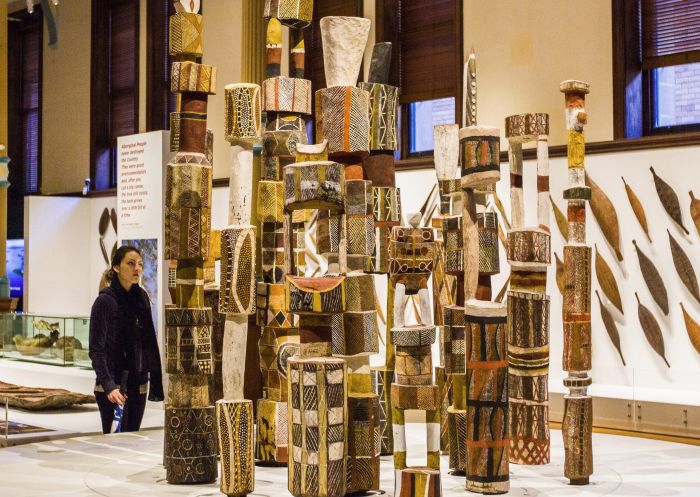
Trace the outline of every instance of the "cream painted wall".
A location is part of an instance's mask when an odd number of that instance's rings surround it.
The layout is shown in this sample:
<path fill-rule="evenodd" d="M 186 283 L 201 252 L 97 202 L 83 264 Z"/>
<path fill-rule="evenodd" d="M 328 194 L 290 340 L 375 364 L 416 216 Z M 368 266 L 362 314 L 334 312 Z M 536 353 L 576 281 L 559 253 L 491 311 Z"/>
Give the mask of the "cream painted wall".
<path fill-rule="evenodd" d="M 588 141 L 611 140 L 613 134 L 612 111 L 612 70 L 611 9 L 609 0 L 588 0 L 585 9 L 576 9 L 575 32 L 572 28 L 570 3 L 554 0 L 482 2 L 477 0 L 464 0 L 464 46 L 474 46 L 477 52 L 479 93 L 479 122 L 503 127 L 504 118 L 510 114 L 524 112 L 549 112 L 551 117 L 551 144 L 564 144 L 563 99 L 557 88 L 562 79 L 579 78 L 591 83 L 592 91 L 587 103 L 590 119 Z M 57 13 L 59 40 L 55 47 L 44 46 L 44 80 L 42 164 L 42 192 L 47 193 L 78 192 L 89 173 L 90 123 L 90 0 L 62 0 Z M 208 125 L 215 133 L 214 174 L 216 178 L 228 177 L 228 144 L 223 138 L 223 89 L 226 84 L 241 81 L 241 12 L 243 0 L 207 0 L 205 6 L 205 63 L 218 67 L 217 95 L 210 97 Z M 145 131 L 146 105 L 146 0 L 141 0 L 141 21 L 139 105 L 140 110 L 139 131 Z M 364 0 L 364 15 L 374 21 L 376 0 Z M 368 70 L 374 36 L 374 25 L 367 48 L 364 70 Z M 10 11 L 25 7 L 25 2 L 12 2 Z"/>
<path fill-rule="evenodd" d="M 229 152 L 230 146 L 224 138 L 224 88 L 227 84 L 241 82 L 242 42 L 241 38 L 242 26 L 242 2 L 247 0 L 206 0 L 203 11 L 204 17 L 204 52 L 203 63 L 216 66 L 218 71 L 217 82 L 217 94 L 209 97 L 207 125 L 214 133 L 214 178 L 229 177 Z"/>
<path fill-rule="evenodd" d="M 89 176 L 90 136 L 91 6 L 90 0 L 63 0 L 56 11 L 58 42 L 53 46 L 48 46 L 48 35 L 45 27 L 43 52 L 42 165 L 41 191 L 46 194 L 81 191 L 85 178 Z"/>
<path fill-rule="evenodd" d="M 591 95 L 585 100 L 590 122 L 586 129 L 588 142 L 613 139 L 612 30 L 611 4 L 609 0 L 588 0 L 585 4 L 558 0 L 536 0 L 532 1 L 508 0 L 489 2 L 478 0 L 464 0 L 464 45 L 467 52 L 472 45 L 475 49 L 477 58 L 478 106 L 478 123 L 498 126 L 503 130 L 505 117 L 513 114 L 531 112 L 545 112 L 550 114 L 550 144 L 565 144 L 565 129 L 563 107 L 563 96 L 559 91 L 559 82 L 568 79 L 581 79 L 591 84 Z M 502 147 L 506 148 L 506 141 L 502 140 Z"/>

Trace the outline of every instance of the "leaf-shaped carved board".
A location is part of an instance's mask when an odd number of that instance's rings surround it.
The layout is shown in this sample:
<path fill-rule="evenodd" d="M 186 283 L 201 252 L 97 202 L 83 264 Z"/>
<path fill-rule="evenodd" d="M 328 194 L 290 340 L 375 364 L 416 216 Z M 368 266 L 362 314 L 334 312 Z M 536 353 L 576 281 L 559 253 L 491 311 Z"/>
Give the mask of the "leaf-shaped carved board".
<path fill-rule="evenodd" d="M 110 262 L 110 258 L 107 253 L 103 238 L 99 238 L 99 242 L 102 254 L 106 264 L 109 266 Z"/>
<path fill-rule="evenodd" d="M 696 351 L 700 354 L 700 324 L 693 320 L 689 314 L 686 310 L 682 303 L 680 303 L 681 308 L 683 313 L 687 332 L 689 338 L 692 344 Z"/>
<path fill-rule="evenodd" d="M 117 215 L 116 211 L 113 207 L 110 212 L 110 215 L 111 223 L 115 233 L 117 233 Z"/>
<path fill-rule="evenodd" d="M 556 204 L 550 194 L 550 201 L 554 214 L 556 223 L 561 234 L 565 241 L 568 241 L 568 221 L 566 217 Z"/>
<path fill-rule="evenodd" d="M 595 267 L 596 277 L 603 292 L 613 305 L 624 315 L 624 312 L 618 285 L 611 268 L 599 252 L 596 243 L 595 248 Z"/>
<path fill-rule="evenodd" d="M 621 350 L 620 335 L 614 319 L 612 315 L 608 310 L 603 303 L 597 290 L 596 291 L 596 295 L 598 299 L 600 306 L 601 317 L 605 326 L 607 333 L 618 352 L 623 363 L 626 366 L 625 360 Z"/>
<path fill-rule="evenodd" d="M 586 185 L 591 188 L 591 197 L 590 202 L 591 210 L 599 225 L 604 236 L 615 252 L 616 256 L 619 261 L 623 261 L 623 255 L 621 251 L 620 230 L 618 218 L 615 208 L 609 198 L 599 186 L 586 173 L 585 178 Z"/>
<path fill-rule="evenodd" d="M 503 205 L 500 199 L 495 190 L 494 190 L 492 198 L 500 214 L 500 216 L 503 221 L 505 225 L 507 230 L 510 230 L 511 228 L 510 222 L 506 213 Z"/>
<path fill-rule="evenodd" d="M 556 252 L 554 252 L 556 264 L 556 283 L 559 290 L 563 296 L 564 290 L 564 268 L 563 261 L 561 260 Z"/>
<path fill-rule="evenodd" d="M 652 312 L 640 302 L 638 295 L 635 291 L 635 296 L 638 302 L 638 317 L 647 341 L 655 352 L 662 358 L 670 369 L 670 365 L 668 361 L 665 357 L 665 348 L 663 336 L 658 323 Z"/>
<path fill-rule="evenodd" d="M 693 191 L 690 191 L 689 194 L 691 198 L 691 202 L 690 207 L 691 216 L 695 225 L 697 231 L 700 235 L 700 200 L 694 197 Z"/>
<path fill-rule="evenodd" d="M 700 301 L 700 291 L 699 291 L 697 278 L 693 267 L 689 258 L 678 242 L 674 239 L 669 230 L 667 230 L 674 265 L 679 277 L 688 290 L 699 303 Z"/>
<path fill-rule="evenodd" d="M 103 237 L 106 235 L 108 227 L 110 223 L 110 214 L 108 208 L 104 208 L 100 217 L 98 229 L 100 236 Z"/>
<path fill-rule="evenodd" d="M 627 195 L 629 201 L 635 216 L 650 242 L 652 242 L 651 238 L 649 234 L 648 224 L 645 212 L 643 206 L 641 202 L 635 193 L 625 180 L 624 177 L 621 177 L 624 184 Z"/>
<path fill-rule="evenodd" d="M 657 175 L 653 167 L 650 167 L 654 180 L 656 190 L 663 207 L 669 215 L 683 230 L 686 234 L 690 234 L 683 224 L 680 205 L 678 197 L 672 187 Z"/>
<path fill-rule="evenodd" d="M 510 282 L 510 276 L 509 276 L 500 290 L 497 295 L 494 301 L 498 303 L 504 302 L 503 301 L 503 300 Z"/>
<path fill-rule="evenodd" d="M 642 275 L 652 296 L 665 315 L 668 315 L 669 311 L 668 296 L 666 288 L 658 270 L 652 262 L 642 251 L 637 244 L 635 240 L 632 241 L 636 249 Z"/>

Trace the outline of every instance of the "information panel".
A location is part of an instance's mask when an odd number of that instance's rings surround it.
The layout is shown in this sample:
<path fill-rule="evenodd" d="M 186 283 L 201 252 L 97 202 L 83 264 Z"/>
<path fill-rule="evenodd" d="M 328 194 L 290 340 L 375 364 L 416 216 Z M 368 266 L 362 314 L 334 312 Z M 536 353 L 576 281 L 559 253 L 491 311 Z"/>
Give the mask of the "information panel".
<path fill-rule="evenodd" d="M 141 253 L 144 260 L 144 269 L 141 285 L 151 297 L 153 317 L 162 351 L 162 335 L 158 325 L 162 320 L 164 306 L 169 296 L 167 289 L 167 270 L 163 264 L 163 200 L 165 169 L 170 156 L 169 147 L 169 131 L 157 131 L 148 133 L 119 137 L 117 144 L 117 195 L 118 245 L 134 245 Z"/>

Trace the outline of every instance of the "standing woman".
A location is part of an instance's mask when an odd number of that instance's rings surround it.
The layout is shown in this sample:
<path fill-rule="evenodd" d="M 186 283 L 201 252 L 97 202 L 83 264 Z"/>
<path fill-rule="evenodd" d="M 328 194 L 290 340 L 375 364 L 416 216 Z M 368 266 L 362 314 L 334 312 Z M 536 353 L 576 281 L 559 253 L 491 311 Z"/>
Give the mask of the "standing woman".
<path fill-rule="evenodd" d="M 124 406 L 121 425 L 121 432 L 139 431 L 147 400 L 159 402 L 164 400 L 160 357 L 148 294 L 138 285 L 143 269 L 143 260 L 140 252 L 133 246 L 122 246 L 116 251 L 111 264 L 111 283 L 101 290 L 92 307 L 89 340 L 89 351 L 96 377 L 95 395 L 100 412 L 103 432 L 110 433 L 116 403 Z"/>

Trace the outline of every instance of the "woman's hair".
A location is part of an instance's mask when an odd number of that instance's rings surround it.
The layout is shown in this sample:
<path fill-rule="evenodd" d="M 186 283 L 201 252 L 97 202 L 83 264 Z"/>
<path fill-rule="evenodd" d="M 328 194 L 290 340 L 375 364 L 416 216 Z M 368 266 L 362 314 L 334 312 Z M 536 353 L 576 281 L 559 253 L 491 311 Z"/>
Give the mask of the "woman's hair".
<path fill-rule="evenodd" d="M 101 276 L 98 291 L 109 286 L 113 277 L 113 270 L 112 268 L 108 268 L 103 271 L 103 272 Z"/>
<path fill-rule="evenodd" d="M 135 252 L 141 256 L 143 255 L 141 253 L 135 246 L 125 245 L 120 247 L 116 250 L 112 259 L 107 278 L 110 282 L 116 275 L 116 273 L 114 270 L 114 266 L 118 267 L 121 263 L 126 255 L 131 252 Z"/>

